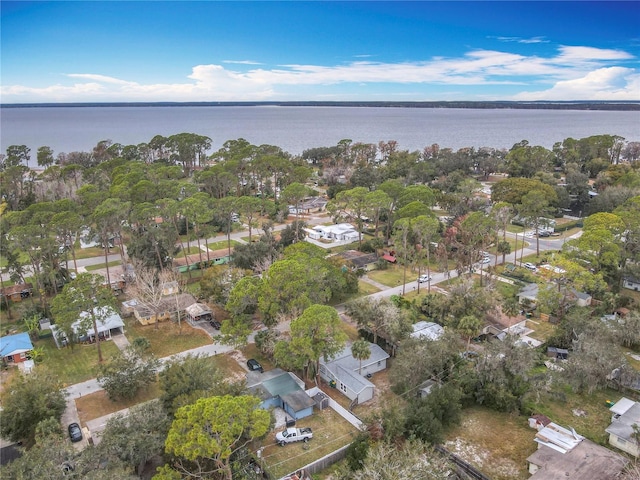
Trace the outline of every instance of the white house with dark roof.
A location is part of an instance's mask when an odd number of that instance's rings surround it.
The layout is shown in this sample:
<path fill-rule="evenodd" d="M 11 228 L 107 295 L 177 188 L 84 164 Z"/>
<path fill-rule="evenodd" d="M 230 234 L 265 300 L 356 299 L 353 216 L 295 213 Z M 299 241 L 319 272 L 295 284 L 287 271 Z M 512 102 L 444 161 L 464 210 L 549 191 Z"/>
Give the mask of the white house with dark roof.
<path fill-rule="evenodd" d="M 369 342 L 369 346 L 371 354 L 368 359 L 362 361 L 362 368 L 360 368 L 360 360 L 355 359 L 352 354 L 350 345 L 346 347 L 331 360 L 327 361 L 320 359 L 320 374 L 321 378 L 340 391 L 351 400 L 357 400 L 358 404 L 365 402 L 373 398 L 375 386 L 366 377 L 383 370 L 386 369 L 386 360 L 390 357 L 382 348 L 375 344 Z"/>
<path fill-rule="evenodd" d="M 609 444 L 619 449 L 636 457 L 640 457 L 640 443 L 634 436 L 634 428 L 640 428 L 640 403 L 623 397 L 610 408 L 612 415 L 611 425 L 605 430 L 609 435 Z"/>

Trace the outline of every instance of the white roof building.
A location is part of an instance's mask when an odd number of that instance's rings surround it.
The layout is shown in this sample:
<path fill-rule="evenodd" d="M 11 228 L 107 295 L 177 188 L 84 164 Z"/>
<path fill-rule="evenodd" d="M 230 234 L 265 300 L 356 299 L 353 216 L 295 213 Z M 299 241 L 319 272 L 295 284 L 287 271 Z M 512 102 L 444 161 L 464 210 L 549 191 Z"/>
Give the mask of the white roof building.
<path fill-rule="evenodd" d="M 445 333 L 443 327 L 433 322 L 420 321 L 413 325 L 413 332 L 409 335 L 413 338 L 426 338 L 430 340 L 436 340 Z"/>

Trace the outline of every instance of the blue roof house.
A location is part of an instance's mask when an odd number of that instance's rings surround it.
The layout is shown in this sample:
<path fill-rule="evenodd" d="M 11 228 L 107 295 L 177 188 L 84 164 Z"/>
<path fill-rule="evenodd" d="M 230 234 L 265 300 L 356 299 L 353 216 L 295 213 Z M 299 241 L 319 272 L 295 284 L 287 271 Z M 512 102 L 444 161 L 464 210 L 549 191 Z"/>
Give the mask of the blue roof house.
<path fill-rule="evenodd" d="M 0 356 L 4 362 L 11 363 L 19 363 L 27 360 L 27 352 L 31 351 L 34 348 L 29 337 L 28 333 L 21 333 L 19 334 L 11 335 L 0 337 Z"/>

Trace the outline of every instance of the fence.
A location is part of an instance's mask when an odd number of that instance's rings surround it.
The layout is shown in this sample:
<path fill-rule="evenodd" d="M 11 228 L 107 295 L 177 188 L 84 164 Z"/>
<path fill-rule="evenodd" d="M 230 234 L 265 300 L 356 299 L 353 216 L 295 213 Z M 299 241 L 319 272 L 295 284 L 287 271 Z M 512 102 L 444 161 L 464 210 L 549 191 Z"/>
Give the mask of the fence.
<path fill-rule="evenodd" d="M 436 452 L 437 451 L 448 457 L 450 461 L 454 463 L 463 473 L 475 480 L 492 480 L 470 464 L 440 445 L 439 445 L 435 447 Z"/>

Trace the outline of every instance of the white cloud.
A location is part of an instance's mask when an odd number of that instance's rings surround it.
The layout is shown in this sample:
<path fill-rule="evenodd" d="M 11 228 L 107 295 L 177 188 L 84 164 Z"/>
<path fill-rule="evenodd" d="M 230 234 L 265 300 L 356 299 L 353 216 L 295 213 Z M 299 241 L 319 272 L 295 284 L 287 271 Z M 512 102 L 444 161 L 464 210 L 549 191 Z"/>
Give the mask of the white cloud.
<path fill-rule="evenodd" d="M 74 73 L 66 76 L 78 82 L 73 84 L 36 88 L 17 85 L 0 87 L 2 103 L 22 102 L 143 101 L 224 101 L 263 100 L 289 98 L 295 86 L 317 86 L 317 95 L 340 95 L 339 84 L 367 85 L 367 94 L 375 98 L 383 97 L 389 84 L 406 85 L 409 92 L 414 90 L 414 85 L 420 85 L 423 99 L 429 85 L 447 85 L 464 87 L 469 91 L 477 91 L 469 99 L 486 98 L 485 85 L 525 85 L 529 91 L 517 95 L 512 99 L 587 100 L 639 100 L 638 69 L 615 65 L 615 62 L 629 61 L 634 57 L 625 51 L 579 46 L 561 46 L 557 55 L 548 57 L 532 56 L 494 50 L 472 50 L 459 57 L 435 57 L 427 61 L 392 63 L 375 62 L 364 59 L 348 63 L 333 65 L 292 64 L 269 68 L 260 67 L 258 62 L 246 60 L 227 60 L 225 64 L 250 65 L 246 70 L 228 65 L 195 65 L 184 82 L 143 84 L 110 76 L 90 73 Z"/>
<path fill-rule="evenodd" d="M 598 69 L 588 73 L 583 77 L 570 80 L 559 81 L 551 88 L 547 90 L 534 92 L 525 92 L 515 95 L 512 99 L 525 101 L 546 100 L 600 100 L 617 101 L 640 100 L 640 74 L 633 69 L 621 67 L 610 67 Z"/>
<path fill-rule="evenodd" d="M 252 65 L 261 65 L 262 63 L 254 61 L 248 60 L 225 60 L 221 63 L 232 64 Z"/>
<path fill-rule="evenodd" d="M 495 38 L 502 42 L 512 42 L 524 44 L 548 43 L 550 41 L 545 39 L 545 37 L 539 36 L 527 38 L 517 37 L 513 37 L 499 36 L 497 37 L 488 37 L 491 38 Z"/>
<path fill-rule="evenodd" d="M 73 78 L 83 79 L 96 81 L 96 82 L 117 84 L 122 85 L 135 85 L 135 82 L 130 82 L 112 77 L 103 75 L 95 74 L 67 74 L 68 77 Z"/>

